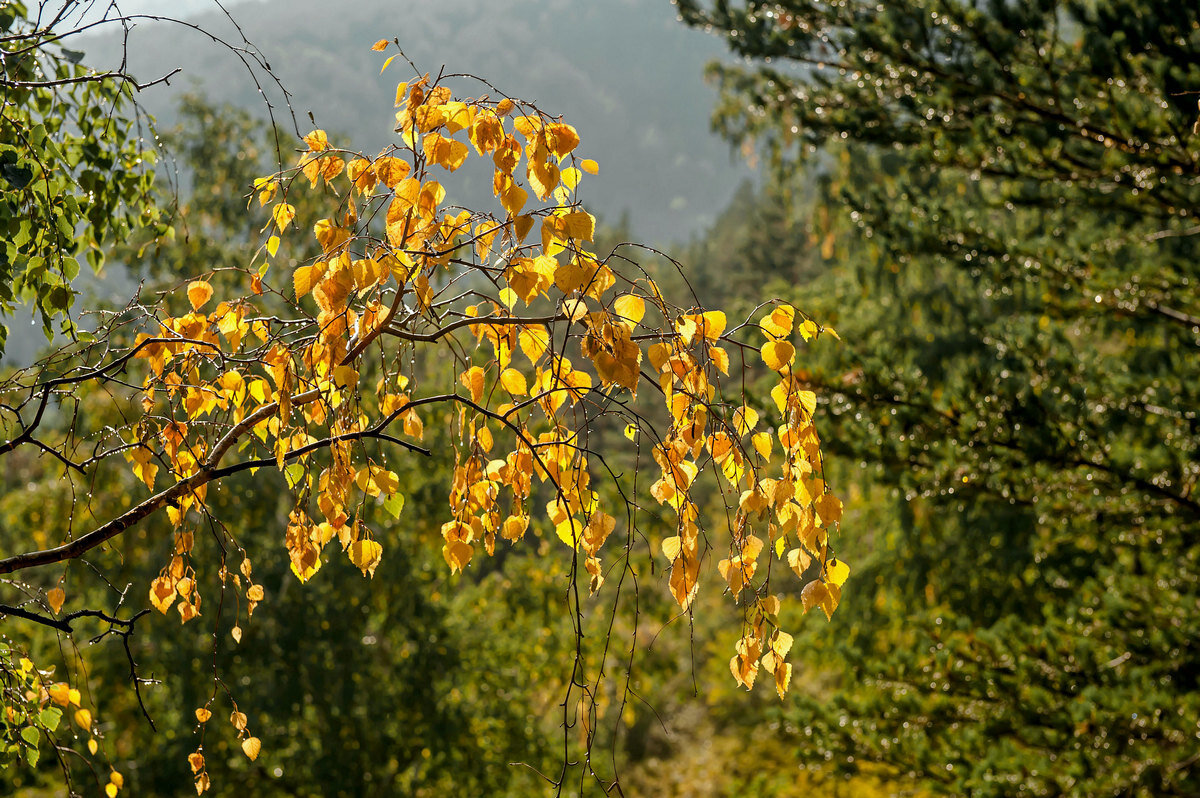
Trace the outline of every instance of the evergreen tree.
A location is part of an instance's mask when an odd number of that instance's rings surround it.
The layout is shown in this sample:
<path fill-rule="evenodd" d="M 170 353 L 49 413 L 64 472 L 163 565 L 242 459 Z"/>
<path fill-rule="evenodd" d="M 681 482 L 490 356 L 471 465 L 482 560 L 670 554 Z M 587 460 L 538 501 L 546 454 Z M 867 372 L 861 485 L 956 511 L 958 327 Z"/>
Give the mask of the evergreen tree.
<path fill-rule="evenodd" d="M 1199 790 L 1196 717 L 1200 717 L 1200 648 L 1193 619 L 1200 604 L 1200 504 L 1193 490 L 1200 473 L 1200 297 L 1199 140 L 1196 122 L 1200 69 L 1200 6 L 1165 0 L 994 2 L 914 0 L 705 4 L 681 0 L 686 22 L 715 27 L 750 64 L 714 67 L 724 94 L 717 122 L 732 140 L 762 142 L 779 165 L 820 161 L 826 206 L 836 210 L 833 285 L 859 299 L 837 324 L 847 341 L 838 360 L 812 378 L 838 390 L 835 447 L 875 465 L 901 499 L 894 520 L 877 529 L 875 565 L 855 572 L 857 588 L 876 590 L 836 651 L 814 649 L 825 665 L 838 656 L 849 665 L 837 705 L 811 706 L 800 724 L 848 771 L 873 763 L 951 795 L 1183 795 Z"/>

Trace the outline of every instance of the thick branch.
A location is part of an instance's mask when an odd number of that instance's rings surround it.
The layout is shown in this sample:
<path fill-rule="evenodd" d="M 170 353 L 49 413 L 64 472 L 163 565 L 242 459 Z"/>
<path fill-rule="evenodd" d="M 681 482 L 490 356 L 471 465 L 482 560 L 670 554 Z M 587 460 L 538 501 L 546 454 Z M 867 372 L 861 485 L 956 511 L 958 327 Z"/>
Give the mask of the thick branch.
<path fill-rule="evenodd" d="M 260 408 L 234 427 L 217 443 L 199 471 L 137 505 L 125 513 L 76 539 L 57 547 L 13 556 L 0 561 L 0 575 L 20 570 L 75 559 L 123 532 L 163 507 L 174 503 L 212 481 L 246 470 L 276 464 L 276 459 L 256 459 L 218 468 L 219 462 L 239 438 L 278 409 L 278 403 L 273 402 Z M 438 396 L 409 402 L 369 429 L 326 438 L 288 452 L 283 461 L 291 461 L 337 443 L 368 438 L 383 438 L 398 443 L 415 452 L 430 456 L 429 450 L 386 435 L 385 430 L 402 413 L 418 405 L 457 399 L 453 396 Z M 320 391 L 312 390 L 296 396 L 294 401 L 305 402 L 317 398 Z"/>

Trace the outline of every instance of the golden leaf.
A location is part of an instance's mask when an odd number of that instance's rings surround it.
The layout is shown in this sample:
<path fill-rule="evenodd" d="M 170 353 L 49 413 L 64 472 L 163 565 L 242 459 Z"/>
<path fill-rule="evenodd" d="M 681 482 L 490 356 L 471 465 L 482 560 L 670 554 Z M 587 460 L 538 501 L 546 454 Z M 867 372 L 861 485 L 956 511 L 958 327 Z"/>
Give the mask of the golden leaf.
<path fill-rule="evenodd" d="M 92 721 L 92 717 L 90 711 L 85 708 L 81 708 L 74 713 L 74 720 L 77 725 L 86 730 L 90 729 Z"/>
<path fill-rule="evenodd" d="M 804 587 L 801 593 L 801 600 L 804 611 L 806 612 L 815 606 L 819 605 L 827 599 L 829 592 L 825 583 L 819 580 L 813 580 Z"/>
<path fill-rule="evenodd" d="M 762 320 L 760 324 L 765 334 L 774 339 L 786 338 L 792 332 L 794 320 L 794 309 L 786 304 L 774 309 L 770 315 Z"/>
<path fill-rule="evenodd" d="M 585 159 L 580 162 L 580 167 L 583 171 L 593 175 L 598 174 L 598 164 L 595 160 L 589 159 Z"/>
<path fill-rule="evenodd" d="M 850 574 L 850 568 L 844 561 L 833 558 L 828 561 L 826 565 L 826 578 L 830 583 L 839 587 L 843 584 Z"/>
<path fill-rule="evenodd" d="M 381 559 L 382 551 L 381 545 L 372 540 L 363 539 L 351 543 L 348 550 L 351 562 L 362 571 L 364 575 L 373 575 Z"/>
<path fill-rule="evenodd" d="M 304 142 L 308 145 L 310 151 L 315 152 L 323 151 L 329 148 L 329 143 L 327 135 L 325 131 L 320 129 L 315 129 L 303 137 Z"/>
<path fill-rule="evenodd" d="M 725 349 L 718 347 L 711 347 L 709 350 L 709 355 L 716 368 L 723 374 L 727 376 L 729 373 L 729 356 Z"/>
<path fill-rule="evenodd" d="M 248 721 L 246 714 L 236 710 L 231 713 L 230 721 L 237 731 L 245 731 Z"/>
<path fill-rule="evenodd" d="M 65 602 L 65 591 L 61 588 L 56 587 L 48 591 L 46 595 L 47 601 L 53 613 L 57 615 Z"/>
<path fill-rule="evenodd" d="M 187 294 L 193 309 L 197 310 L 210 300 L 213 294 L 213 290 L 210 284 L 205 281 L 192 281 L 187 288 Z"/>
<path fill-rule="evenodd" d="M 243 740 L 241 747 L 246 756 L 252 761 L 255 761 L 261 749 L 261 742 L 259 738 L 251 736 Z"/>
<path fill-rule="evenodd" d="M 380 39 L 372 45 L 371 50 L 374 51 L 382 51 L 386 49 L 390 41 L 386 39 Z"/>
<path fill-rule="evenodd" d="M 535 363 L 540 359 L 547 349 L 549 344 L 549 332 L 543 327 L 539 325 L 527 327 L 521 330 L 518 336 L 519 346 L 531 363 Z"/>
<path fill-rule="evenodd" d="M 195 715 L 199 723 L 206 723 L 211 717 L 211 712 L 206 708 L 197 708 L 195 711 Z"/>
<path fill-rule="evenodd" d="M 780 698 L 784 698 L 789 688 L 793 668 L 790 663 L 783 663 L 775 669 L 774 673 L 777 692 Z"/>
<path fill-rule="evenodd" d="M 284 203 L 275 206 L 272 212 L 273 218 L 279 230 L 283 231 L 287 226 L 295 218 L 295 209 L 291 204 Z"/>
<path fill-rule="evenodd" d="M 460 383 L 470 391 L 473 402 L 478 403 L 482 400 L 485 388 L 485 377 L 483 369 L 478 366 L 474 366 L 464 371 L 460 376 Z"/>
<path fill-rule="evenodd" d="M 735 430 L 739 436 L 744 436 L 753 430 L 759 419 L 759 414 L 754 409 L 747 406 L 744 406 L 735 411 L 732 421 Z"/>
<path fill-rule="evenodd" d="M 176 597 L 175 583 L 168 577 L 161 576 L 152 581 L 149 595 L 151 604 L 161 613 L 165 614 L 174 602 Z"/>
<path fill-rule="evenodd" d="M 781 371 L 788 367 L 794 359 L 795 351 L 794 347 L 788 341 L 770 341 L 763 345 L 761 352 L 762 358 L 768 367 L 777 372 Z"/>
<path fill-rule="evenodd" d="M 380 181 L 389 188 L 394 188 L 408 177 L 411 168 L 408 162 L 399 158 L 385 156 L 375 160 L 374 171 Z"/>
<path fill-rule="evenodd" d="M 443 548 L 443 552 L 444 558 L 451 567 L 451 573 L 464 570 L 469 563 L 473 553 L 473 547 L 462 541 L 449 541 Z"/>
<path fill-rule="evenodd" d="M 622 320 L 626 327 L 632 331 L 637 324 L 641 321 L 645 313 L 645 303 L 643 299 L 635 295 L 622 295 L 613 302 L 613 310 Z"/>
<path fill-rule="evenodd" d="M 701 314 L 699 321 L 700 321 L 701 333 L 706 340 L 713 341 L 718 340 L 723 333 L 727 325 L 727 321 L 725 313 L 721 311 L 709 311 Z"/>
<path fill-rule="evenodd" d="M 787 552 L 787 561 L 790 568 L 800 577 L 812 562 L 811 558 L 803 549 L 797 548 Z"/>
<path fill-rule="evenodd" d="M 507 368 L 501 375 L 500 381 L 503 387 L 511 394 L 517 396 L 526 395 L 528 391 L 527 383 L 525 375 L 515 369 Z"/>

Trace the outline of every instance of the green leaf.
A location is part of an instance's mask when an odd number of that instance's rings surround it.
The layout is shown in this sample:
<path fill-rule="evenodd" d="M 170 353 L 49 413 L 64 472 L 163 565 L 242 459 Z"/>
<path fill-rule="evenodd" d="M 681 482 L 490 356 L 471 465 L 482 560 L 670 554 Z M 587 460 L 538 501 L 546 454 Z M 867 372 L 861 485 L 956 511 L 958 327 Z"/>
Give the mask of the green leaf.
<path fill-rule="evenodd" d="M 299 463 L 291 463 L 282 470 L 290 488 L 295 490 L 305 477 L 306 470 L 304 466 Z"/>
<path fill-rule="evenodd" d="M 383 502 L 383 508 L 394 518 L 399 518 L 403 510 L 405 503 L 405 498 L 403 494 L 396 493 Z"/>
<path fill-rule="evenodd" d="M 48 729 L 52 731 L 57 728 L 62 716 L 61 710 L 55 707 L 51 707 L 42 711 L 39 716 L 40 722 Z"/>
<path fill-rule="evenodd" d="M 26 726 L 21 731 L 21 736 L 24 741 L 30 745 L 36 748 L 39 742 L 40 736 L 39 730 L 33 726 Z"/>

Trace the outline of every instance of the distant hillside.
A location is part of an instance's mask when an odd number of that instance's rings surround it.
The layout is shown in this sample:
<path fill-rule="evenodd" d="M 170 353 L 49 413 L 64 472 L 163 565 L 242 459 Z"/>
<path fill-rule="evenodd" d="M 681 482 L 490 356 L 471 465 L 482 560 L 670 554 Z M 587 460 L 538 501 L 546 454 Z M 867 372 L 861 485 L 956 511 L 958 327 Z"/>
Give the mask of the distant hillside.
<path fill-rule="evenodd" d="M 231 9 L 247 38 L 266 56 L 274 72 L 290 92 L 299 126 L 306 132 L 310 110 L 321 127 L 350 134 L 356 146 L 375 151 L 388 142 L 395 82 L 407 75 L 407 67 L 396 63 L 380 77 L 381 58 L 368 47 L 380 37 L 398 37 L 406 52 L 424 70 L 474 73 L 506 91 L 568 118 L 583 134 L 582 152 L 602 163 L 601 176 L 587 186 L 589 206 L 611 221 L 628 209 L 634 234 L 652 243 L 678 242 L 707 228 L 750 172 L 709 129 L 708 117 L 716 95 L 701 79 L 704 63 L 723 54 L 721 42 L 680 25 L 668 0 L 448 0 L 403 4 L 390 0 L 363 0 L 336 6 L 322 0 L 272 0 L 237 4 Z M 146 91 L 145 104 L 169 125 L 177 92 L 196 88 L 261 114 L 263 101 L 247 71 L 235 57 L 196 32 L 175 26 L 140 24 L 130 38 L 131 69 L 143 79 L 183 68 L 170 87 Z M 216 11 L 190 18 L 203 28 L 240 44 L 240 34 Z M 89 60 L 114 58 L 119 40 L 111 35 L 88 43 Z M 281 120 L 291 124 L 281 98 L 259 74 Z"/>

